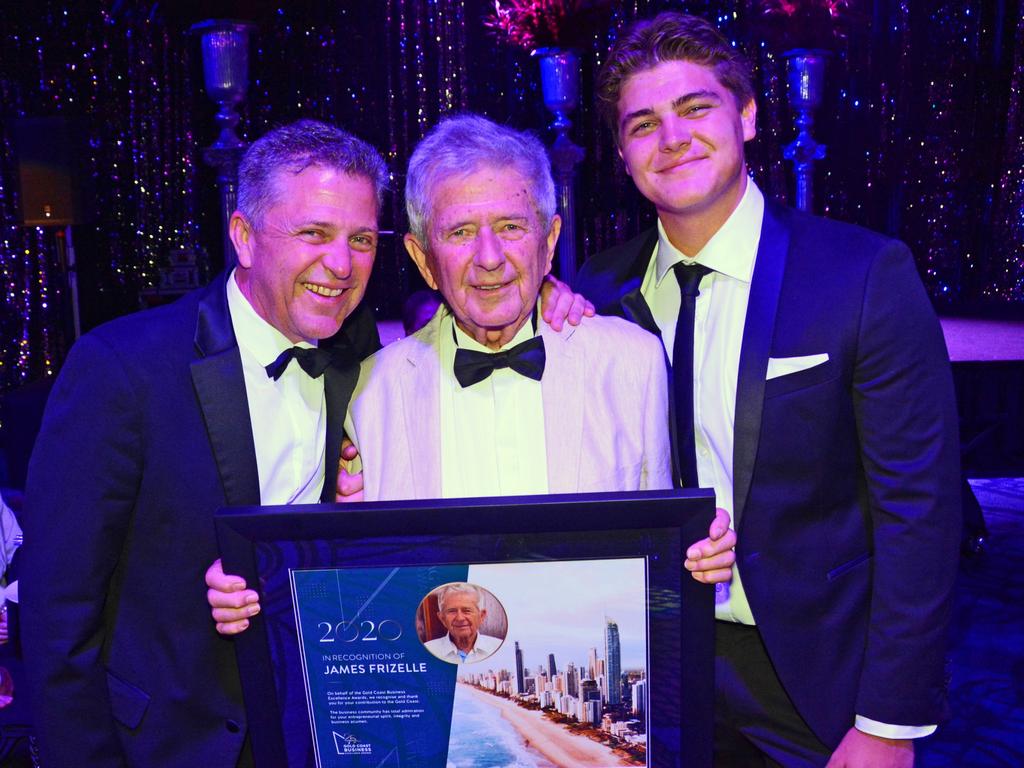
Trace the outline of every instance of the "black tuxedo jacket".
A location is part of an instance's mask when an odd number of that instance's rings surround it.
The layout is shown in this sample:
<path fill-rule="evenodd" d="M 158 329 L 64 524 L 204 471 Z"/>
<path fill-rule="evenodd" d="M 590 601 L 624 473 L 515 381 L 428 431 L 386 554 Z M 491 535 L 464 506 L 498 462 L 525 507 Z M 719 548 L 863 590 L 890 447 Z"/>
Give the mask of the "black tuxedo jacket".
<path fill-rule="evenodd" d="M 244 741 L 246 720 L 232 641 L 216 634 L 205 597 L 204 572 L 217 555 L 212 512 L 224 505 L 254 505 L 260 502 L 257 467 L 240 355 L 229 318 L 224 277 L 170 305 L 115 320 L 85 335 L 74 346 L 53 388 L 30 464 L 23 523 L 25 534 L 21 579 L 24 647 L 43 762 L 52 768 L 113 766 L 235 768 Z M 356 364 L 346 370 L 330 367 L 325 375 L 328 421 L 326 467 L 336 467 L 345 410 L 359 370 Z M 370 310 L 358 309 L 331 343 L 352 343 L 361 357 L 380 346 Z M 328 468 L 324 496 L 333 501 L 335 478 Z"/>
<path fill-rule="evenodd" d="M 944 655 L 960 535 L 959 450 L 954 396 L 944 337 L 905 245 L 861 228 L 811 216 L 767 202 L 742 339 L 735 410 L 733 476 L 738 563 L 753 614 L 778 675 L 802 716 L 827 746 L 836 746 L 857 715 L 892 724 L 919 725 L 941 722 L 946 717 Z M 658 236 L 652 229 L 629 242 L 594 257 L 583 268 L 577 288 L 594 302 L 599 312 L 621 315 L 659 333 L 639 289 Z M 766 381 L 769 358 L 795 357 L 828 353 L 828 363 Z"/>

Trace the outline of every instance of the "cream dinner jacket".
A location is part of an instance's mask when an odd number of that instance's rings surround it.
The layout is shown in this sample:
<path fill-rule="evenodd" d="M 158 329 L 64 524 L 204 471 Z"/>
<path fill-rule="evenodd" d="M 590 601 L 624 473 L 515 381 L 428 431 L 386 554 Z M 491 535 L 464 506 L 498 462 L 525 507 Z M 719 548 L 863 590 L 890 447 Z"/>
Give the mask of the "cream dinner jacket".
<path fill-rule="evenodd" d="M 547 453 L 549 493 L 561 493 L 666 489 L 672 488 L 665 358 L 658 338 L 621 318 L 594 317 L 556 333 L 544 322 L 539 323 L 546 350 L 546 366 L 542 382 Z M 441 496 L 440 383 L 438 333 L 445 310 L 441 309 L 421 331 L 389 345 L 363 362 L 346 421 L 346 432 L 358 448 L 362 459 L 365 500 L 429 499 Z"/>

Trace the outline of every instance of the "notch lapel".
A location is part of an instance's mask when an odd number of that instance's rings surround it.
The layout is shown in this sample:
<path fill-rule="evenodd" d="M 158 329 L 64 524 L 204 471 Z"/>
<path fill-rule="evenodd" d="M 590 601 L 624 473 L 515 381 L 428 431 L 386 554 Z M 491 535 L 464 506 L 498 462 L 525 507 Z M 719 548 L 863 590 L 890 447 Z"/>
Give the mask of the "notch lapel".
<path fill-rule="evenodd" d="M 546 362 L 541 384 L 544 413 L 546 455 L 549 493 L 572 493 L 578 491 L 582 451 L 585 366 L 585 355 L 581 344 L 573 344 L 571 340 L 576 331 L 568 325 L 561 334 L 554 332 L 547 323 L 541 322 L 540 333 L 544 339 Z"/>
<path fill-rule="evenodd" d="M 411 476 L 412 494 L 409 498 L 439 499 L 442 493 L 440 399 L 440 355 L 438 335 L 442 318 L 447 317 L 446 312 L 438 312 L 422 334 L 420 342 L 410 349 L 406 357 L 407 370 L 399 371 L 402 397 L 402 417 L 404 421 L 404 432 L 408 453 L 409 472 Z"/>
<path fill-rule="evenodd" d="M 656 226 L 645 237 L 639 238 L 639 248 L 622 278 L 622 294 L 620 302 L 624 317 L 660 338 L 661 334 L 649 306 L 641 293 L 642 284 L 650 262 L 651 257 L 658 241 L 658 234 Z"/>
<path fill-rule="evenodd" d="M 752 280 L 744 328 L 737 383 L 734 435 L 733 479 L 734 487 L 734 525 L 738 528 L 749 493 L 758 446 L 763 411 L 766 375 L 779 299 L 789 245 L 789 228 L 782 219 L 783 209 L 766 201 L 759 247 Z"/>
<path fill-rule="evenodd" d="M 196 350 L 200 357 L 191 364 L 191 376 L 223 488 L 227 504 L 232 506 L 260 504 L 260 492 L 254 442 L 240 355 L 229 314 L 225 286 L 227 276 L 213 281 L 199 303 L 195 341 Z"/>

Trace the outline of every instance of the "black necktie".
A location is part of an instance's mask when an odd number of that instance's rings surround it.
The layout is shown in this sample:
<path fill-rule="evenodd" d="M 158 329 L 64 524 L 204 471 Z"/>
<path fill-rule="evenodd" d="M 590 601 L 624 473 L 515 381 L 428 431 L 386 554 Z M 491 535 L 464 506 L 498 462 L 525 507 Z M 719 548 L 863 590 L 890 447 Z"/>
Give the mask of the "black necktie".
<path fill-rule="evenodd" d="M 687 265 L 680 261 L 673 268 L 680 288 L 681 301 L 673 348 L 673 377 L 677 447 L 680 465 L 679 472 L 684 487 L 698 487 L 698 482 L 695 447 L 693 395 L 694 324 L 696 299 L 699 294 L 699 284 L 702 277 L 712 271 L 709 267 L 698 264 Z"/>
<path fill-rule="evenodd" d="M 536 336 L 509 349 L 494 353 L 489 353 L 461 348 L 456 349 L 454 365 L 454 373 L 460 385 L 464 388 L 488 378 L 495 369 L 508 367 L 520 374 L 537 381 L 541 379 L 545 365 L 545 351 L 542 336 Z"/>
<path fill-rule="evenodd" d="M 339 354 L 339 350 L 328 348 L 308 348 L 293 346 L 283 352 L 271 363 L 265 367 L 268 376 L 276 381 L 281 377 L 292 359 L 296 360 L 302 369 L 312 378 L 319 378 L 332 363 L 341 363 L 343 356 Z"/>

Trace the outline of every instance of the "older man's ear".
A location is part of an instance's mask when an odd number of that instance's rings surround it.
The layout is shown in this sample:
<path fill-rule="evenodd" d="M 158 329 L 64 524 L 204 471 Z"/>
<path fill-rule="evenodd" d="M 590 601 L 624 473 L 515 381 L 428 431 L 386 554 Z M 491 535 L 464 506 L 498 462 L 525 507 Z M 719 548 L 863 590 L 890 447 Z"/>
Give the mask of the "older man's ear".
<path fill-rule="evenodd" d="M 416 265 L 421 275 L 428 286 L 433 290 L 438 290 L 438 285 L 430 269 L 426 251 L 422 244 L 413 234 L 407 233 L 403 239 L 404 244 L 408 254 Z"/>

